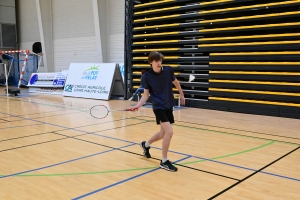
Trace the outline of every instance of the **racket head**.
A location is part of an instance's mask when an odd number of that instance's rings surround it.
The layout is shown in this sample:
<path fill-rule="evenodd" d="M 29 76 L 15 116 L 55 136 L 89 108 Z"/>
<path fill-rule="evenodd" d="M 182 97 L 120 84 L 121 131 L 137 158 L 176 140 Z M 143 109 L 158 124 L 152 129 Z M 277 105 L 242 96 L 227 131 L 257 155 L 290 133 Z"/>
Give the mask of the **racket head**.
<path fill-rule="evenodd" d="M 97 105 L 93 106 L 90 110 L 90 115 L 95 118 L 98 119 L 102 119 L 108 116 L 109 111 L 107 107 L 104 105 Z"/>

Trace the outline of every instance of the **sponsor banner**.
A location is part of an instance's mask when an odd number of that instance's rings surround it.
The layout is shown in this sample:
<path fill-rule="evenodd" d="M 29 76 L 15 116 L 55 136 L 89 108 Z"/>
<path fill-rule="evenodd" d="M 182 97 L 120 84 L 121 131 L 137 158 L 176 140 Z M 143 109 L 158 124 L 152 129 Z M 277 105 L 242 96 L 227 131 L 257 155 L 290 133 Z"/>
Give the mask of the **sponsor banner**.
<path fill-rule="evenodd" d="M 116 67 L 116 63 L 71 63 L 68 72 L 68 77 L 64 88 L 63 95 L 66 96 L 78 97 L 99 99 L 108 100 L 110 96 L 111 87 L 114 80 L 114 76 Z"/>
<path fill-rule="evenodd" d="M 52 87 L 50 88 L 56 87 L 63 88 L 65 84 L 68 72 L 69 71 L 61 71 L 63 72 L 49 73 L 33 73 L 28 83 L 28 87 L 39 87 L 43 88 L 48 87 Z"/>
<path fill-rule="evenodd" d="M 63 89 L 61 88 L 53 88 L 45 87 L 47 88 L 39 87 L 30 87 L 29 90 L 29 92 L 38 93 L 49 94 L 58 95 L 62 95 L 63 93 Z"/>

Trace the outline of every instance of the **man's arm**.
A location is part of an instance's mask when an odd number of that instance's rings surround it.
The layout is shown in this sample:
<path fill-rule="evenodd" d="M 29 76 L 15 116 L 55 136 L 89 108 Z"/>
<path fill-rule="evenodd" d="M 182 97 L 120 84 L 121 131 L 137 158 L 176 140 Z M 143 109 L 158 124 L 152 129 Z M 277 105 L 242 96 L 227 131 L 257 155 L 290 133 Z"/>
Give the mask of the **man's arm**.
<path fill-rule="evenodd" d="M 144 89 L 144 94 L 138 103 L 138 104 L 130 108 L 129 109 L 133 111 L 136 110 L 137 110 L 142 106 L 143 106 L 146 101 L 148 100 L 149 96 L 149 89 Z"/>
<path fill-rule="evenodd" d="M 185 98 L 181 87 L 179 82 L 175 77 L 175 81 L 174 79 L 173 83 L 178 90 L 180 94 L 181 105 L 185 105 Z"/>

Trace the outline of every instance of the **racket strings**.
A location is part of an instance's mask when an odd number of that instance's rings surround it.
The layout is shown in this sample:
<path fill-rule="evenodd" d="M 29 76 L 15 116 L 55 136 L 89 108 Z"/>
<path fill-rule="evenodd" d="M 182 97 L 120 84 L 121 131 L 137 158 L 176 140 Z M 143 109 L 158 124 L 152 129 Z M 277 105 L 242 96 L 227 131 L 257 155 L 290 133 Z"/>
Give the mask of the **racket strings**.
<path fill-rule="evenodd" d="M 98 105 L 91 108 L 91 115 L 96 118 L 101 119 L 107 116 L 109 111 L 108 110 L 105 106 L 101 105 Z"/>

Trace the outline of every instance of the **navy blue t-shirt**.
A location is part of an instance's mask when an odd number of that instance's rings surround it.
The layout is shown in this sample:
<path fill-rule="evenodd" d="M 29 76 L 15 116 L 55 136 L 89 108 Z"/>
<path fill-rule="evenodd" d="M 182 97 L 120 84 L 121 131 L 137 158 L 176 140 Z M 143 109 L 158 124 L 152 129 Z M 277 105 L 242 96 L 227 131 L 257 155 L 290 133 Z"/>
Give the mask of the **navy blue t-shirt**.
<path fill-rule="evenodd" d="M 148 89 L 152 99 L 153 110 L 164 109 L 170 109 L 173 107 L 174 103 L 174 96 L 172 88 L 173 87 L 173 83 L 171 83 L 175 80 L 175 76 L 172 68 L 168 66 L 163 66 L 160 74 L 153 71 L 153 69 L 152 69 L 148 71 L 143 75 L 142 82 L 142 86 L 144 89 Z"/>

